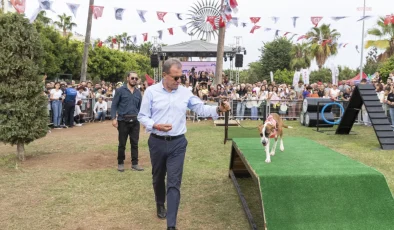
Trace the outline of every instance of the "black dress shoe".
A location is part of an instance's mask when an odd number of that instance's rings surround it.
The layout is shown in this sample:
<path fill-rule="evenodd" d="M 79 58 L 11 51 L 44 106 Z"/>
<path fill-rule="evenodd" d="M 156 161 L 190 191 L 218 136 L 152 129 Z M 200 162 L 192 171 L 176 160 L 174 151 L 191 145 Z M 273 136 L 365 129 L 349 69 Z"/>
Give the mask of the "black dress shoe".
<path fill-rule="evenodd" d="M 164 206 L 164 205 L 157 204 L 157 214 L 158 218 L 163 219 L 167 218 L 166 217 L 166 210 Z"/>
<path fill-rule="evenodd" d="M 178 230 L 174 227 L 168 227 L 167 230 Z"/>

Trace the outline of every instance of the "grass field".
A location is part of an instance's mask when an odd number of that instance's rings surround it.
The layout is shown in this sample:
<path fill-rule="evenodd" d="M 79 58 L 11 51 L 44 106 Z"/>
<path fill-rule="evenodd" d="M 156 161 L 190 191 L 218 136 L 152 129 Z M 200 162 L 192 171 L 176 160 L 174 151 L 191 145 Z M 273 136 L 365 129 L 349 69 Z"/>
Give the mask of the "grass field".
<path fill-rule="evenodd" d="M 145 168 L 144 172 L 127 171 L 123 173 L 116 172 L 117 132 L 108 121 L 65 130 L 54 130 L 45 137 L 25 147 L 28 155 L 26 162 L 18 162 L 14 156 L 15 147 L 0 145 L 0 229 L 76 229 L 80 230 L 91 229 L 165 229 L 166 221 L 156 219 L 153 191 L 151 183 L 151 169 L 147 142 L 148 134 L 141 132 L 140 139 L 140 164 Z M 228 177 L 228 172 L 231 140 L 223 146 L 223 127 L 214 127 L 212 121 L 203 121 L 199 123 L 189 123 L 187 136 L 189 143 L 185 163 L 181 192 L 182 196 L 178 220 L 178 229 L 249 229 L 248 223 L 233 185 Z M 295 128 L 286 130 L 286 135 L 307 137 L 378 170 L 385 175 L 392 193 L 394 189 L 394 151 L 381 151 L 372 128 L 361 126 L 354 126 L 355 135 L 342 136 L 330 135 L 335 132 L 318 133 L 311 128 L 302 127 L 296 122 L 286 122 Z M 240 183 L 254 213 L 258 215 L 258 200 L 254 184 L 246 179 Z M 233 127 L 238 135 L 254 133 L 258 136 L 257 129 L 248 130 Z M 243 121 L 243 125 L 249 127 L 257 127 L 258 121 Z M 128 154 L 126 167 L 130 167 L 130 154 Z M 282 153 L 291 152 L 291 148 Z"/>

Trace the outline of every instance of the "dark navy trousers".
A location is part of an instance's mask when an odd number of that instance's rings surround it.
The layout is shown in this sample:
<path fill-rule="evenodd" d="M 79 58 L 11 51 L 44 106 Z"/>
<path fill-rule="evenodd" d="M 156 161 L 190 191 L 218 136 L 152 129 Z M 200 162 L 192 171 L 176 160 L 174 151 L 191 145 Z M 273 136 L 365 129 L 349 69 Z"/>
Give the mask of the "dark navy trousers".
<path fill-rule="evenodd" d="M 184 136 L 181 137 L 174 140 L 163 140 L 150 135 L 148 142 L 152 167 L 152 171 L 153 187 L 155 195 L 155 200 L 157 204 L 164 204 L 167 194 L 167 227 L 175 227 L 180 200 L 180 189 L 181 185 L 184 161 L 187 146 L 188 142 Z M 167 184 L 165 184 L 165 179 L 167 173 Z"/>

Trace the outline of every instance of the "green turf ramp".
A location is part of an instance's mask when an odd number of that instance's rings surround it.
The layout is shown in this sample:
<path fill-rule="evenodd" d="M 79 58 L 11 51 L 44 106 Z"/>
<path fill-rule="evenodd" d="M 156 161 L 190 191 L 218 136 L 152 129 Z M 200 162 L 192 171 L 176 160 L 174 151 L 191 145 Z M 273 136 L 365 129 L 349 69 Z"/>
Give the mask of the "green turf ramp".
<path fill-rule="evenodd" d="M 290 137 L 284 137 L 285 152 L 281 152 L 278 145 L 276 155 L 271 157 L 271 163 L 265 163 L 265 153 L 259 138 L 234 138 L 233 140 L 244 156 L 260 181 L 264 211 L 268 230 L 287 230 L 291 229 L 314 230 L 375 230 L 385 230 L 394 229 L 394 200 L 384 176 L 376 170 L 360 163 L 315 142 L 306 138 Z"/>

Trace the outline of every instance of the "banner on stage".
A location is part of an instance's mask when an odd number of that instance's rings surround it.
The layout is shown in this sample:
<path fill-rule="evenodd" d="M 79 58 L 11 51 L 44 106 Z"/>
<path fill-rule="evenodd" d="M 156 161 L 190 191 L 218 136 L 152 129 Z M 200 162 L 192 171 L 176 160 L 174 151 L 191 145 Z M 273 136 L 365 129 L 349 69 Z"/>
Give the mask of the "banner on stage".
<path fill-rule="evenodd" d="M 191 62 L 182 62 L 182 68 L 183 74 L 187 74 L 194 66 L 195 72 L 196 73 L 203 71 L 210 73 L 214 73 L 216 68 L 216 61 L 193 61 Z"/>

